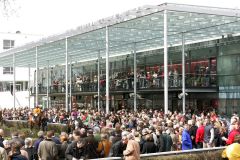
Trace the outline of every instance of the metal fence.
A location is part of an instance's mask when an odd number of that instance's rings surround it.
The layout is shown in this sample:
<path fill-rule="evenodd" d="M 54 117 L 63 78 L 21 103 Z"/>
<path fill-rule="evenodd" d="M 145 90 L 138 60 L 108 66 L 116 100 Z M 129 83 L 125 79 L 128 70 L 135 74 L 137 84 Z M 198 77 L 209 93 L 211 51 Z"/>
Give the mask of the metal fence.
<path fill-rule="evenodd" d="M 195 154 L 199 153 L 208 152 L 214 151 L 221 150 L 225 149 L 225 147 L 213 147 L 215 148 L 210 148 L 196 149 L 181 151 L 177 151 L 163 152 L 153 153 L 145 154 L 141 154 L 140 157 L 143 158 L 148 158 L 160 156 L 169 156 L 173 155 L 188 154 Z M 105 158 L 101 158 L 101 160 L 121 160 L 124 158 L 122 157 L 109 157 Z M 97 159 L 92 159 L 95 160 L 99 160 L 99 158 Z"/>

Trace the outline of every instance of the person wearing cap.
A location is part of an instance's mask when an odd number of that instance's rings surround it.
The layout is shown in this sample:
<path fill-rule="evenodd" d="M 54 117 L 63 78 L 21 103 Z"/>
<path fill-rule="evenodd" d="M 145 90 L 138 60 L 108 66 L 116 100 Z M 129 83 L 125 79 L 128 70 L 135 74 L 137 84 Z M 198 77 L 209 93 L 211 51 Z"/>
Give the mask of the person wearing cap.
<path fill-rule="evenodd" d="M 234 121 L 231 125 L 232 125 L 232 129 L 230 133 L 229 134 L 228 138 L 224 137 L 222 137 L 222 140 L 226 141 L 226 144 L 229 145 L 233 143 L 234 142 L 234 138 L 236 135 L 240 135 L 239 128 L 239 122 L 238 121 Z"/>

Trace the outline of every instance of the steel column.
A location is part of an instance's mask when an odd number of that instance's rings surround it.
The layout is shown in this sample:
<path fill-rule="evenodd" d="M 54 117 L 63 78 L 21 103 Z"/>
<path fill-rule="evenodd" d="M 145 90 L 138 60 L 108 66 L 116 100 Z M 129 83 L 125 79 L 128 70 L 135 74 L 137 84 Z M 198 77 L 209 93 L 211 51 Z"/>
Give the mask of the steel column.
<path fill-rule="evenodd" d="M 13 107 L 15 110 L 16 104 L 16 70 L 15 66 L 16 68 L 15 54 L 14 52 L 13 54 L 13 84 L 12 88 L 13 87 L 12 91 L 14 102 Z"/>
<path fill-rule="evenodd" d="M 31 93 L 30 86 L 31 88 L 30 84 L 31 80 L 30 81 L 31 72 L 31 68 L 29 63 L 28 68 L 28 90 L 29 94 L 28 101 L 28 107 L 31 108 L 30 104 L 31 106 Z"/>
<path fill-rule="evenodd" d="M 164 10 L 164 113 L 167 114 L 168 112 L 168 48 L 167 44 L 168 46 L 167 37 L 167 10 Z"/>
<path fill-rule="evenodd" d="M 49 108 L 49 59 L 47 62 L 47 108 Z"/>
<path fill-rule="evenodd" d="M 67 113 L 69 111 L 68 102 L 68 40 L 69 39 L 65 38 L 65 108 Z"/>
<path fill-rule="evenodd" d="M 36 78 L 35 83 L 35 91 L 36 89 L 35 98 L 35 106 L 39 105 L 38 104 L 38 48 L 36 45 L 36 52 L 35 50 L 36 54 L 35 60 L 36 70 L 36 75 L 35 78 L 36 76 L 35 80 Z"/>
<path fill-rule="evenodd" d="M 70 87 L 69 86 L 70 89 L 69 94 L 70 100 L 69 98 L 70 109 L 70 113 L 72 109 L 72 57 L 70 57 L 70 72 L 69 70 L 70 74 L 70 78 L 69 76 L 70 85 L 69 83 Z"/>
<path fill-rule="evenodd" d="M 137 68 L 136 53 L 136 43 L 134 43 L 133 51 L 134 55 L 134 112 L 138 111 L 137 110 Z"/>
<path fill-rule="evenodd" d="M 186 97 L 185 92 L 185 36 L 183 32 L 182 35 L 182 110 L 184 115 L 186 111 L 185 110 L 185 100 L 186 102 L 185 95 Z"/>
<path fill-rule="evenodd" d="M 106 47 L 106 112 L 108 115 L 109 111 L 109 35 L 108 26 L 106 26 L 106 45 L 105 43 Z"/>
<path fill-rule="evenodd" d="M 98 53 L 98 82 L 97 80 L 98 86 L 97 84 L 98 88 L 98 103 L 97 101 L 98 107 L 98 113 L 100 110 L 100 50 Z"/>

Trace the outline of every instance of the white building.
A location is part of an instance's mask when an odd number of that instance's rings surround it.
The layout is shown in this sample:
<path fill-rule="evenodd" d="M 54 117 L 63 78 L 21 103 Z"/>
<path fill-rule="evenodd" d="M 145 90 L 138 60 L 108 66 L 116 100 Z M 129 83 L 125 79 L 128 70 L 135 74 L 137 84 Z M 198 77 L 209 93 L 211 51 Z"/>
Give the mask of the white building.
<path fill-rule="evenodd" d="M 14 80 L 13 71 L 13 67 L 0 67 L 0 92 L 1 96 L 0 107 L 13 107 L 13 97 L 12 93 L 13 89 L 13 78 Z M 38 40 L 43 36 L 37 35 L 23 34 L 18 31 L 15 33 L 1 33 L 0 31 L 0 54 L 5 51 L 12 48 L 24 45 L 25 44 L 34 41 Z M 27 68 L 16 67 L 16 92 L 18 92 L 16 95 L 16 102 L 17 100 L 16 106 L 24 106 L 28 105 L 28 98 L 29 94 L 28 93 L 29 73 L 29 69 Z M 30 85 L 33 85 L 34 77 L 34 69 L 30 69 Z"/>

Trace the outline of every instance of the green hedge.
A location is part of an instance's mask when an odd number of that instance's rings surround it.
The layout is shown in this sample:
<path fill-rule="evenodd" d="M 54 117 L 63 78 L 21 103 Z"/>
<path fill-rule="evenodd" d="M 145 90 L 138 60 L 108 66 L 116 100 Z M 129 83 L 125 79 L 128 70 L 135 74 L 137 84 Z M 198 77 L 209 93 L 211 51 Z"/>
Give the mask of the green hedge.
<path fill-rule="evenodd" d="M 204 151 L 200 153 L 199 152 L 195 153 L 193 152 L 189 154 L 190 153 L 184 153 L 175 155 L 163 156 L 165 155 L 160 156 L 150 157 L 143 157 L 140 159 L 145 160 L 220 160 L 222 159 L 221 156 L 223 149 L 215 151 Z"/>
<path fill-rule="evenodd" d="M 34 127 L 31 131 L 27 121 L 22 121 L 10 120 L 6 120 L 8 121 L 4 121 L 3 125 L 0 128 L 4 128 L 5 131 L 7 136 L 10 136 L 12 132 L 18 131 L 20 132 L 24 132 L 25 134 L 26 135 L 30 135 L 28 136 L 34 135 L 34 137 L 39 130 L 39 128 L 38 127 Z M 68 131 L 67 126 L 63 124 L 51 123 L 49 123 L 47 127 L 47 130 L 53 130 L 57 133 L 66 132 Z"/>

